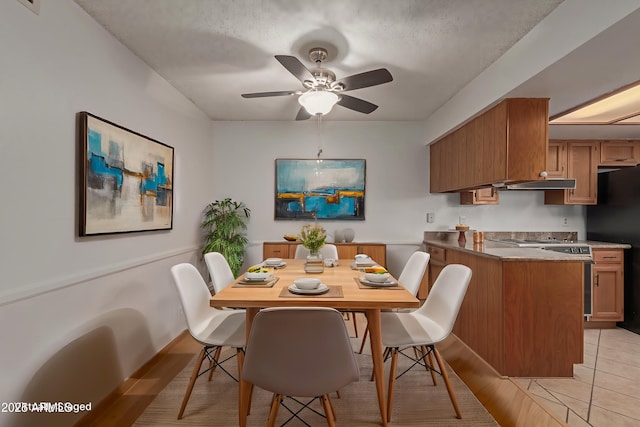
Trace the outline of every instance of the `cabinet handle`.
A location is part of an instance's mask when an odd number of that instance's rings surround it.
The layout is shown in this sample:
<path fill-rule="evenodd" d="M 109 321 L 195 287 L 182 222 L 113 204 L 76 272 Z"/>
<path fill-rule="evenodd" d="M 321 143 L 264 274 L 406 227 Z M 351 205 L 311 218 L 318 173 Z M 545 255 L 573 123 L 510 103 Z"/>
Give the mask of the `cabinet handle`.
<path fill-rule="evenodd" d="M 604 259 L 615 259 L 618 257 L 616 256 L 603 256 Z"/>
<path fill-rule="evenodd" d="M 596 286 L 599 287 L 599 274 L 596 274 Z"/>

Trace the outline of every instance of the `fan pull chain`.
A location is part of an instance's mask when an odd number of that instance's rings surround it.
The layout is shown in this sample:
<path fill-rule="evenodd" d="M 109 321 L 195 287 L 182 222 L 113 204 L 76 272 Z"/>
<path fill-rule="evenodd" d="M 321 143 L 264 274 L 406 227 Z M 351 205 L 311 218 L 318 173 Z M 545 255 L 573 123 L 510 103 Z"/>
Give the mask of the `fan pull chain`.
<path fill-rule="evenodd" d="M 317 115 L 317 125 L 318 143 L 318 147 L 317 158 L 320 159 L 320 157 L 323 151 L 322 146 L 322 138 L 321 125 L 322 115 Z"/>

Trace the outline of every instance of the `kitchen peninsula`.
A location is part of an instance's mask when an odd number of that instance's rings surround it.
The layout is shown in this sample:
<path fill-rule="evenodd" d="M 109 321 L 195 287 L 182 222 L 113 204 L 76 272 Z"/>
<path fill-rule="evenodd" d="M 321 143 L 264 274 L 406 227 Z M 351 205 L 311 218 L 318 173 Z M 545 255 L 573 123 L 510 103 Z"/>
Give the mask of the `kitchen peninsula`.
<path fill-rule="evenodd" d="M 521 377 L 573 377 L 573 365 L 583 362 L 584 296 L 584 262 L 591 262 L 591 256 L 570 255 L 534 248 L 521 248 L 487 240 L 482 244 L 474 244 L 470 237 L 466 243 L 459 243 L 455 233 L 425 232 L 424 242 L 431 257 L 429 269 L 429 283 L 435 278 L 444 265 L 455 263 L 467 265 L 473 270 L 473 276 L 463 303 L 453 333 L 503 375 Z"/>

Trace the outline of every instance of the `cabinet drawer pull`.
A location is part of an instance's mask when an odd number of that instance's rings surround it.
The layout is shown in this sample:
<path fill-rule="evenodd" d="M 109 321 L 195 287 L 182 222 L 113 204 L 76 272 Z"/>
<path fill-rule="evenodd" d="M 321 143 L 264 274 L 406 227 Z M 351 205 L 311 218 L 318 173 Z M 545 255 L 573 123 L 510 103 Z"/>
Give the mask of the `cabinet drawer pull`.
<path fill-rule="evenodd" d="M 603 256 L 603 259 L 615 259 L 619 257 L 616 256 Z"/>
<path fill-rule="evenodd" d="M 613 161 L 619 162 L 623 162 L 629 160 L 628 158 L 618 158 Z"/>
<path fill-rule="evenodd" d="M 599 274 L 596 274 L 596 287 L 599 287 Z"/>

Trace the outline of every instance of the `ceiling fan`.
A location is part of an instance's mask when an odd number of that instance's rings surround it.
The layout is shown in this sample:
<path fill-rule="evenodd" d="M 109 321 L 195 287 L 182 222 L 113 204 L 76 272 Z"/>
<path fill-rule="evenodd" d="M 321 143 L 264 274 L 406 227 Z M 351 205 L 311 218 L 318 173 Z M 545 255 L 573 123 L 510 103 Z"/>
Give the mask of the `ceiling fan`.
<path fill-rule="evenodd" d="M 309 59 L 317 65 L 313 68 L 309 69 L 304 66 L 300 60 L 293 56 L 283 55 L 276 55 L 275 58 L 292 74 L 302 83 L 306 90 L 265 92 L 242 94 L 243 98 L 252 98 L 299 95 L 298 101 L 301 105 L 295 120 L 307 120 L 313 115 L 320 116 L 329 113 L 335 104 L 361 113 L 368 114 L 376 110 L 378 106 L 367 101 L 346 94 L 343 92 L 384 84 L 393 80 L 389 71 L 384 68 L 369 71 L 353 75 L 337 80 L 335 75 L 331 70 L 322 67 L 322 63 L 327 57 L 327 49 L 317 47 L 309 50 Z"/>

